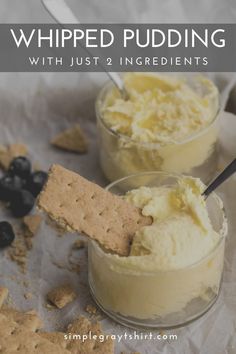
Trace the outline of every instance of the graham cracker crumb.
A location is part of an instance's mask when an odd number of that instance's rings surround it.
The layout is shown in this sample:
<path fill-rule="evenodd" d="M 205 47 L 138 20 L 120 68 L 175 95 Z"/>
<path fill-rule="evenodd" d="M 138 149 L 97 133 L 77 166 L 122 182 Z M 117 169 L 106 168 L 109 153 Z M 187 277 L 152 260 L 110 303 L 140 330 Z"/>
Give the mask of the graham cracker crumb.
<path fill-rule="evenodd" d="M 77 240 L 73 243 L 72 248 L 75 249 L 81 249 L 85 248 L 86 244 L 87 243 L 83 240 Z"/>
<path fill-rule="evenodd" d="M 49 309 L 47 310 L 52 310 L 56 308 L 52 305 L 48 303 L 46 303 L 45 306 L 45 308 Z"/>
<path fill-rule="evenodd" d="M 82 153 L 86 153 L 88 150 L 88 141 L 86 137 L 79 124 L 76 125 L 64 131 L 56 136 L 51 142 L 51 144 L 59 148 L 70 151 L 75 152 Z"/>
<path fill-rule="evenodd" d="M 69 265 L 68 269 L 71 271 L 79 274 L 80 272 L 80 265 L 78 264 L 78 260 L 74 259 L 73 254 L 74 256 L 73 251 L 76 249 L 72 246 L 69 252 L 68 257 L 68 261 Z"/>
<path fill-rule="evenodd" d="M 33 243 L 33 237 L 37 232 L 40 226 L 42 219 L 43 218 L 39 215 L 28 215 L 23 218 L 24 230 L 24 237 L 27 249 L 30 250 L 32 249 Z"/>
<path fill-rule="evenodd" d="M 60 237 L 64 236 L 66 232 L 65 228 L 63 228 L 53 220 L 49 218 L 48 217 L 45 221 L 47 225 L 48 225 L 53 228 L 57 232 L 56 236 Z"/>
<path fill-rule="evenodd" d="M 9 258 L 19 266 L 21 271 L 24 273 L 26 272 L 26 268 L 28 252 L 32 249 L 33 243 L 33 239 L 34 233 L 31 231 L 35 231 L 37 227 L 37 225 L 39 221 L 38 215 L 33 215 L 25 218 L 24 219 L 24 224 L 22 225 L 17 225 L 17 230 L 15 230 L 16 234 L 16 236 L 13 242 L 7 250 L 7 254 Z M 30 223 L 31 220 L 33 220 L 33 223 Z M 27 227 L 26 223 L 28 223 Z M 40 219 L 41 221 L 41 216 Z"/>
<path fill-rule="evenodd" d="M 29 230 L 30 234 L 35 235 L 37 232 L 39 228 L 42 221 L 42 217 L 39 215 L 27 215 L 29 216 L 25 216 L 23 219 L 24 224 L 28 232 Z"/>
<path fill-rule="evenodd" d="M 94 305 L 90 304 L 88 304 L 85 309 L 85 311 L 91 315 L 96 315 L 98 311 L 98 310 Z"/>
<path fill-rule="evenodd" d="M 13 159 L 19 156 L 23 156 L 27 155 L 28 151 L 27 147 L 23 144 L 17 143 L 16 144 L 12 144 L 5 147 L 6 146 L 1 146 L 0 149 L 0 165 L 3 169 L 7 170 L 10 164 Z"/>
<path fill-rule="evenodd" d="M 8 295 L 8 289 L 4 287 L 1 287 L 0 285 L 0 308 L 1 308 L 5 300 L 7 299 Z"/>
<path fill-rule="evenodd" d="M 19 234 L 18 234 L 14 241 L 8 249 L 8 254 L 9 258 L 19 266 L 20 270 L 24 273 L 26 272 L 27 254 L 28 250 L 30 246 L 29 241 L 27 241 L 25 240 L 23 235 Z"/>
<path fill-rule="evenodd" d="M 79 274 L 80 272 L 80 265 L 73 262 L 69 259 L 68 258 L 69 265 L 63 264 L 58 262 L 54 260 L 52 260 L 52 264 L 54 264 L 57 268 L 62 269 L 63 269 L 74 272 Z"/>
<path fill-rule="evenodd" d="M 24 296 L 26 300 L 28 300 L 32 299 L 33 296 L 32 293 L 28 292 L 29 293 L 25 293 Z"/>
<path fill-rule="evenodd" d="M 75 299 L 77 296 L 75 292 L 71 286 L 69 285 L 62 285 L 50 291 L 47 295 L 47 299 L 58 308 L 60 309 L 64 307 Z"/>

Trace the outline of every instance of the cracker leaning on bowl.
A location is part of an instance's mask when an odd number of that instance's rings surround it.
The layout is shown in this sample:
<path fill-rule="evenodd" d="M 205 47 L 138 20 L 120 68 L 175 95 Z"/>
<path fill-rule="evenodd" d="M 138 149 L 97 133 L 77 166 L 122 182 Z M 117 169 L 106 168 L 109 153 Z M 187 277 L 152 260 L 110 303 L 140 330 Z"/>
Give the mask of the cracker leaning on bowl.
<path fill-rule="evenodd" d="M 137 230 L 143 226 L 152 224 L 152 218 L 141 215 L 141 210 L 130 204 L 121 197 L 113 194 L 94 183 L 87 180 L 74 172 L 68 170 L 59 165 L 53 165 L 50 170 L 48 180 L 44 188 L 39 197 L 38 203 L 38 207 L 44 211 L 54 220 L 63 227 L 70 231 L 80 232 L 99 242 L 104 248 L 123 256 L 128 256 L 133 236 Z"/>

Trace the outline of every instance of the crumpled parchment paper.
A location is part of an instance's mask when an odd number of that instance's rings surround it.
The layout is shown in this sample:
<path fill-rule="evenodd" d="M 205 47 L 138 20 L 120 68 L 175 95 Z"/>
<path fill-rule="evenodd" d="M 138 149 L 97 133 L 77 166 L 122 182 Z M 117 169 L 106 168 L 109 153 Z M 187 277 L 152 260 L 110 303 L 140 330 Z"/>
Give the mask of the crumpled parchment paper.
<path fill-rule="evenodd" d="M 94 101 L 99 89 L 106 78 L 105 74 L 86 73 L 39 73 L 35 74 L 9 73 L 0 73 L 0 143 L 23 142 L 29 147 L 32 161 L 40 165 L 42 169 L 47 169 L 51 163 L 59 163 L 104 186 L 107 182 L 104 178 L 99 166 L 94 106 Z M 48 223 L 44 223 L 34 240 L 33 250 L 29 254 L 27 273 L 22 276 L 17 265 L 11 262 L 0 251 L 0 284 L 8 287 L 14 304 L 22 310 L 35 308 L 43 319 L 48 330 L 61 329 L 73 318 L 81 314 L 88 315 L 84 310 L 86 305 L 92 303 L 87 282 L 87 258 L 86 249 L 73 253 L 74 261 L 80 263 L 80 275 L 67 270 L 69 253 L 73 242 L 79 236 L 66 234 L 62 238 Z M 153 341 L 123 340 L 116 344 L 116 353 L 136 351 L 145 354 L 236 354 L 236 221 L 236 177 L 234 176 L 218 190 L 224 202 L 229 221 L 229 233 L 226 244 L 226 250 L 224 276 L 220 297 L 211 310 L 200 319 L 186 327 L 165 332 L 179 335 L 177 341 Z M 180 22 L 235 22 L 236 14 L 236 4 L 231 0 L 224 1 L 216 0 L 205 1 L 183 0 L 158 1 L 154 0 L 136 0 L 113 2 L 109 0 L 97 1 L 66 0 L 81 22 L 138 22 L 169 23 Z M 2 0 L 0 4 L 0 22 L 32 23 L 36 22 L 40 23 L 53 22 L 38 0 Z M 51 147 L 49 141 L 56 133 L 76 122 L 80 122 L 90 140 L 89 154 L 81 156 L 60 151 Z M 45 295 L 50 288 L 66 281 L 72 282 L 78 293 L 78 300 L 61 310 L 49 310 L 45 308 Z M 224 113 L 221 118 L 221 168 L 236 156 L 236 116 Z M 229 92 L 235 81 L 233 73 L 212 75 L 221 89 L 221 105 L 225 105 Z M 120 334 L 129 333 L 133 335 L 133 331 L 115 324 L 104 316 L 102 320 L 103 329 L 108 333 Z M 0 220 L 11 219 L 6 209 L 0 208 Z M 33 296 L 32 300 L 26 300 L 23 295 L 28 292 L 32 292 Z M 24 288 L 23 281 L 28 281 L 30 287 Z"/>
<path fill-rule="evenodd" d="M 96 128 L 94 110 L 94 100 L 100 85 L 101 75 L 73 74 L 67 85 L 59 82 L 52 84 L 43 79 L 39 80 L 32 74 L 2 74 L 1 79 L 1 85 L 6 78 L 6 86 L 0 89 L 0 143 L 23 142 L 29 147 L 31 160 L 43 169 L 47 169 L 52 163 L 59 163 L 102 185 L 107 183 L 103 176 L 99 166 Z M 44 222 L 34 241 L 33 248 L 29 255 L 26 275 L 21 274 L 17 265 L 9 261 L 7 257 L 0 253 L 0 284 L 8 287 L 13 301 L 16 306 L 23 310 L 35 308 L 43 319 L 48 330 L 61 329 L 72 319 L 80 314 L 86 314 L 85 307 L 92 302 L 89 292 L 87 280 L 87 257 L 86 250 L 81 250 L 73 253 L 73 261 L 80 264 L 80 275 L 65 269 L 69 266 L 68 257 L 73 242 L 79 236 L 66 234 L 60 237 L 54 228 Z M 236 196 L 236 177 L 234 176 L 219 189 L 219 193 L 224 201 L 229 221 L 229 234 L 226 245 L 226 255 L 224 277 L 221 294 L 217 302 L 211 310 L 203 317 L 187 327 L 165 332 L 179 335 L 177 341 L 152 341 L 124 340 L 116 344 L 116 354 L 123 350 L 132 351 L 137 350 L 141 353 L 192 354 L 236 354 L 236 348 L 236 305 L 236 239 L 234 234 L 236 230 L 235 206 Z M 50 139 L 58 132 L 76 122 L 80 122 L 89 138 L 90 144 L 89 154 L 79 155 L 58 150 L 49 145 Z M 69 281 L 75 286 L 79 299 L 62 310 L 49 310 L 45 308 L 45 296 L 48 290 L 57 285 Z M 236 151 L 236 116 L 224 112 L 221 116 L 221 168 L 232 159 Z M 115 324 L 104 316 L 102 320 L 103 328 L 109 333 L 120 334 L 127 332 L 132 334 L 134 332 Z M 0 221 L 10 218 L 9 213 L 4 207 L 0 209 Z M 23 295 L 30 291 L 34 297 L 30 300 L 26 300 Z M 24 288 L 23 281 L 28 281 L 30 287 Z"/>

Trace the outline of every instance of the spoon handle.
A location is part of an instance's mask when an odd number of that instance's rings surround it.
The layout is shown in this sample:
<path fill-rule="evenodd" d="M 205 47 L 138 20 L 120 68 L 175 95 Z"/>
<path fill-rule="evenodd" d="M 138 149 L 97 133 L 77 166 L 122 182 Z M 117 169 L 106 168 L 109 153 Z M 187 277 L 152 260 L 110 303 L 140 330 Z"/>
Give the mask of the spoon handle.
<path fill-rule="evenodd" d="M 45 8 L 48 12 L 54 19 L 55 21 L 64 27 L 69 24 L 80 24 L 80 21 L 75 16 L 69 7 L 64 0 L 41 0 L 41 1 Z M 127 94 L 125 90 L 123 81 L 118 73 L 114 72 L 110 72 L 105 69 L 102 64 L 98 64 L 102 69 L 109 77 L 124 97 L 125 98 Z M 88 54 L 92 56 L 92 54 L 84 45 L 80 43 L 81 46 Z"/>
<path fill-rule="evenodd" d="M 223 171 L 223 172 L 218 175 L 210 184 L 203 193 L 203 195 L 207 198 L 211 192 L 212 192 L 220 185 L 226 180 L 234 173 L 236 172 L 236 157 Z"/>

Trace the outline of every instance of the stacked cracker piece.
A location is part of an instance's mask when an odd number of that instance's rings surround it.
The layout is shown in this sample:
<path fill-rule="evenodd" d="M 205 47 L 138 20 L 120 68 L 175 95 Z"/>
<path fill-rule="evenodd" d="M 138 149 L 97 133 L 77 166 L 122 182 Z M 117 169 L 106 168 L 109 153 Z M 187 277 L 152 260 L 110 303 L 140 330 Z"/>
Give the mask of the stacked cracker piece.
<path fill-rule="evenodd" d="M 105 353 L 110 354 L 114 353 L 113 341 L 109 338 L 102 343 L 93 338 L 83 342 L 79 340 L 65 340 L 65 333 L 59 332 L 54 332 L 48 333 L 39 331 L 42 327 L 42 322 L 35 311 L 26 312 L 24 313 L 8 308 L 2 308 L 2 305 L 8 294 L 8 289 L 0 287 L 0 353 L 7 354 L 50 354 L 67 354 L 71 353 L 76 354 L 94 354 Z M 93 324 L 85 318 L 81 317 L 69 325 L 67 330 L 71 333 L 85 335 L 91 333 L 98 336 L 102 333 L 99 323 Z"/>
<path fill-rule="evenodd" d="M 30 312 L 22 313 L 15 310 L 6 308 L 5 310 L 1 308 L 0 313 L 0 353 L 9 354 L 17 353 L 21 354 L 46 353 L 55 354 L 67 354 L 70 352 L 56 344 L 51 342 L 47 339 L 42 337 L 35 332 L 43 326 L 41 321 L 35 312 Z M 1 305 L 7 296 L 8 292 L 6 288 L 0 288 L 0 303 Z"/>

